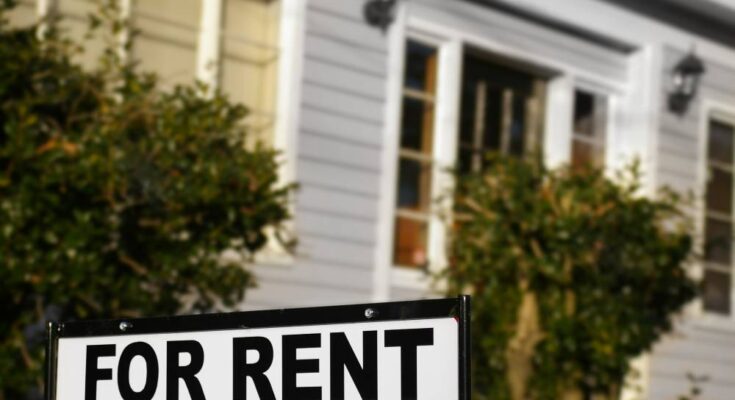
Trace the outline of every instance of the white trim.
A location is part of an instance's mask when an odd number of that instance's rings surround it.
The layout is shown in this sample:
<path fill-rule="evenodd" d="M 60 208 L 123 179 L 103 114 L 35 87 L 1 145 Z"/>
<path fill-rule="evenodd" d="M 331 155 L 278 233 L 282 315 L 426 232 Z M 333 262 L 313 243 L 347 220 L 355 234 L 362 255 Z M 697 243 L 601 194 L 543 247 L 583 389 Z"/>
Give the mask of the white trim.
<path fill-rule="evenodd" d="M 303 82 L 302 82 L 304 59 L 304 43 L 307 0 L 282 0 L 279 37 L 279 61 L 278 70 L 276 116 L 273 142 L 275 147 L 284 157 L 279 174 L 281 184 L 290 184 L 296 180 L 296 160 L 301 97 Z"/>
<path fill-rule="evenodd" d="M 439 83 L 434 130 L 435 168 L 432 180 L 432 198 L 445 193 L 440 189 L 453 186 L 453 179 L 440 171 L 455 164 L 463 48 L 467 45 L 533 65 L 540 65 L 558 72 L 558 76 L 550 80 L 545 101 L 544 130 L 544 156 L 549 166 L 569 162 L 571 150 L 571 132 L 572 98 L 575 84 L 581 82 L 581 86 L 606 95 L 608 99 L 608 114 L 606 137 L 606 151 L 612 147 L 611 142 L 619 129 L 618 116 L 622 112 L 618 98 L 626 97 L 633 104 L 629 83 L 586 71 L 574 65 L 561 62 L 513 47 L 489 38 L 462 31 L 460 27 L 449 27 L 424 18 L 411 12 L 417 4 L 402 4 L 399 9 L 397 20 L 389 30 L 389 57 L 388 94 L 386 104 L 381 184 L 375 271 L 373 296 L 376 301 L 389 300 L 391 286 L 421 290 L 429 289 L 425 272 L 396 267 L 392 263 L 393 228 L 394 224 L 400 114 L 402 95 L 405 43 L 406 37 L 413 37 L 439 46 L 440 60 L 437 77 Z M 429 231 L 429 269 L 433 272 L 446 266 L 446 228 L 438 216 L 432 216 Z M 444 210 L 451 209 L 451 202 L 439 205 Z"/>
<path fill-rule="evenodd" d="M 446 171 L 455 164 L 456 154 L 462 59 L 462 43 L 458 36 L 447 36 L 429 29 L 415 28 L 409 23 L 401 40 L 405 43 L 409 39 L 414 39 L 436 46 L 438 54 L 437 75 L 437 87 L 432 138 L 433 142 L 431 190 L 431 213 L 428 226 L 427 251 L 428 271 L 416 270 L 393 265 L 392 254 L 394 240 L 395 196 L 398 169 L 397 165 L 398 157 L 393 162 L 393 166 L 385 176 L 389 176 L 393 189 L 389 226 L 389 241 L 388 253 L 390 269 L 390 283 L 398 287 L 423 291 L 429 289 L 431 281 L 427 273 L 436 273 L 446 266 L 447 260 L 445 252 L 446 238 L 445 225 L 437 212 L 451 210 L 451 200 L 446 200 L 441 204 L 434 201 L 453 186 L 453 179 Z M 395 125 L 396 134 L 387 145 L 396 147 L 396 152 L 399 146 L 400 126 L 401 122 L 399 114 L 395 119 L 388 120 L 390 124 Z M 399 76 L 399 85 L 403 86 L 403 72 Z M 397 111 L 400 112 L 402 96 L 398 100 Z M 406 57 L 404 48 L 400 57 Z M 400 71 L 404 70 L 403 64 Z"/>
<path fill-rule="evenodd" d="M 396 182 L 398 158 L 398 138 L 400 134 L 400 119 L 402 96 L 405 49 L 405 38 L 406 4 L 399 3 L 396 20 L 390 27 L 388 33 L 388 60 L 387 71 L 393 71 L 387 75 L 386 88 L 387 93 L 384 114 L 383 141 L 383 148 L 381 162 L 380 194 L 378 210 L 377 239 L 375 250 L 375 267 L 373 277 L 373 292 L 372 296 L 374 301 L 387 301 L 390 297 L 390 292 L 392 263 L 393 233 L 396 191 Z"/>
<path fill-rule="evenodd" d="M 47 21 L 43 21 L 46 19 L 53 13 L 57 10 L 58 0 L 36 0 L 36 13 L 37 17 L 40 22 L 37 28 L 36 35 L 38 39 L 43 39 L 46 35 L 48 29 L 48 25 Z"/>
<path fill-rule="evenodd" d="M 207 95 L 212 96 L 218 85 L 219 68 L 220 60 L 220 33 L 222 26 L 222 0 L 201 0 L 201 9 L 196 62 L 196 78 L 207 86 Z"/>
<path fill-rule="evenodd" d="M 118 34 L 117 39 L 117 51 L 120 63 L 124 63 L 127 60 L 128 54 L 126 47 L 130 38 L 130 28 L 126 24 Z M 120 14 L 119 18 L 125 24 L 130 23 L 132 12 L 132 0 L 117 0 Z"/>
<path fill-rule="evenodd" d="M 443 37 L 459 38 L 463 44 L 508 57 L 523 63 L 542 66 L 557 72 L 562 75 L 569 75 L 594 83 L 600 87 L 611 92 L 623 93 L 627 91 L 628 87 L 627 83 L 580 68 L 573 64 L 564 62 L 516 47 L 512 46 L 488 36 L 479 35 L 464 31 L 459 27 L 450 27 L 427 19 L 421 16 L 410 14 L 407 21 L 408 25 L 415 30 L 432 32 Z"/>
<path fill-rule="evenodd" d="M 697 174 L 695 193 L 695 248 L 700 254 L 704 254 L 706 206 L 706 193 L 708 169 L 708 156 L 707 151 L 709 135 L 709 122 L 713 119 L 718 120 L 735 125 L 735 106 L 708 98 L 702 98 L 699 114 L 698 141 Z M 697 299 L 689 310 L 697 317 L 695 323 L 699 326 L 705 328 L 731 331 L 735 332 L 735 273 L 731 271 L 730 315 L 726 316 L 705 311 L 702 299 Z M 693 268 L 692 274 L 696 278 L 701 280 L 704 276 L 705 268 L 703 259 Z"/>
<path fill-rule="evenodd" d="M 571 156 L 571 149 L 573 129 L 572 117 L 574 108 L 574 95 L 575 81 L 571 76 L 561 75 L 547 81 L 546 103 L 544 121 L 543 143 L 544 161 L 548 167 L 553 168 L 569 163 Z M 554 107 L 554 111 L 550 112 L 550 107 Z"/>
<path fill-rule="evenodd" d="M 273 142 L 273 147 L 281 154 L 278 176 L 278 186 L 283 187 L 294 183 L 297 179 L 296 172 L 298 138 L 304 57 L 304 43 L 307 0 L 281 0 L 279 35 L 279 59 L 276 95 L 276 113 Z M 263 251 L 256 256 L 256 263 L 292 267 L 295 263 L 295 256 L 281 247 L 275 239 L 273 232 L 269 232 L 269 243 Z M 296 234 L 296 225 L 292 220 L 284 224 L 284 230 Z M 288 201 L 288 210 L 293 219 L 295 213 L 295 206 L 293 196 Z"/>

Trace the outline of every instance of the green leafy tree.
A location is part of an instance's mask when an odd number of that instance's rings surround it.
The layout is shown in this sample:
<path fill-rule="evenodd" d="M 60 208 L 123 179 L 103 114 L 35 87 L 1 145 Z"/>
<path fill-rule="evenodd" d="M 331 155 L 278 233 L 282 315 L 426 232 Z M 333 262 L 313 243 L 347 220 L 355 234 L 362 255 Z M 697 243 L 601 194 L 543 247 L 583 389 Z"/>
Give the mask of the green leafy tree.
<path fill-rule="evenodd" d="M 79 46 L 65 39 L 50 25 L 45 40 L 38 40 L 36 27 L 12 29 L 6 20 L 9 1 L 0 4 L 0 103 L 0 321 L 0 399 L 21 399 L 42 387 L 43 345 L 46 320 L 150 316 L 231 306 L 241 300 L 252 277 L 240 262 L 224 262 L 221 253 L 234 250 L 247 262 L 267 243 L 270 232 L 279 232 L 289 215 L 285 204 L 291 188 L 278 188 L 276 152 L 259 146 L 246 146 L 249 137 L 241 122 L 247 111 L 218 94 L 208 98 L 202 85 L 180 86 L 168 91 L 159 90 L 155 75 L 140 73 L 133 64 L 124 64 L 113 44 L 103 53 L 98 69 L 84 70 L 74 62 Z M 123 24 L 111 18 L 112 31 L 103 30 L 97 34 L 115 39 Z M 105 7 L 104 12 L 112 16 L 115 11 Z"/>
<path fill-rule="evenodd" d="M 533 162 L 490 155 L 484 171 L 457 177 L 454 220 L 451 226 L 450 265 L 445 272 L 450 294 L 469 293 L 473 295 L 473 377 L 476 399 L 617 399 L 632 358 L 649 349 L 662 334 L 671 328 L 671 317 L 696 295 L 696 283 L 687 276 L 684 266 L 690 256 L 692 237 L 680 209 L 681 200 L 671 192 L 664 192 L 655 199 L 640 196 L 636 168 L 616 180 L 629 183 L 617 184 L 593 169 L 570 169 L 548 170 Z"/>

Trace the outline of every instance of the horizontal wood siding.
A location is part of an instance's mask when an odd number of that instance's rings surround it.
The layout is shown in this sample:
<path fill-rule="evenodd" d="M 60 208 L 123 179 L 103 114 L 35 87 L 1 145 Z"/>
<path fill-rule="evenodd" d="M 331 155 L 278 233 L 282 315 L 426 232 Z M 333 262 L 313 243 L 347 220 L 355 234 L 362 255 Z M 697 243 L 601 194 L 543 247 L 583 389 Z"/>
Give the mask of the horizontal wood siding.
<path fill-rule="evenodd" d="M 255 268 L 260 287 L 249 292 L 245 308 L 289 307 L 344 303 L 369 302 L 372 297 L 377 225 L 378 194 L 386 93 L 387 47 L 386 38 L 380 31 L 368 26 L 362 19 L 362 0 L 309 0 L 307 4 L 303 62 L 302 96 L 300 101 L 296 177 L 299 187 L 295 201 L 295 231 L 300 243 L 293 263 L 286 265 L 260 265 Z"/>
<path fill-rule="evenodd" d="M 727 330 L 719 330 L 698 321 L 693 317 L 677 326 L 676 330 L 655 346 L 651 359 L 650 400 L 670 400 L 688 392 L 691 386 L 687 378 L 688 373 L 707 376 L 709 380 L 701 385 L 703 392 L 702 399 L 728 399 L 734 397 L 735 389 L 735 323 Z M 707 70 L 703 78 L 698 98 L 692 102 L 686 115 L 678 116 L 668 112 L 666 103 L 668 84 L 673 66 L 686 54 L 680 50 L 665 46 L 661 74 L 664 83 L 662 91 L 662 105 L 658 143 L 657 184 L 668 186 L 683 193 L 703 193 L 703 188 L 699 187 L 697 172 L 705 160 L 699 158 L 700 143 L 707 138 L 700 138 L 701 114 L 701 99 L 709 99 L 735 105 L 735 69 L 704 60 Z"/>
<path fill-rule="evenodd" d="M 376 266 L 379 191 L 381 178 L 392 171 L 381 171 L 382 152 L 395 143 L 383 143 L 384 128 L 398 121 L 385 121 L 388 75 L 401 73 L 388 70 L 388 37 L 378 29 L 367 25 L 363 17 L 364 0 L 308 0 L 303 55 L 302 96 L 300 100 L 296 177 L 300 187 L 295 202 L 295 227 L 300 243 L 294 262 L 287 266 L 267 265 L 256 267 L 261 288 L 251 291 L 245 306 L 251 308 L 359 301 L 370 301 L 373 290 L 373 272 Z M 460 29 L 474 36 L 547 58 L 551 64 L 564 66 L 624 84 L 628 73 L 628 55 L 596 46 L 582 40 L 488 8 L 462 1 L 432 0 L 402 1 L 410 14 L 452 29 Z M 394 282 L 388 289 L 392 300 L 435 296 L 419 286 L 410 287 Z"/>
<path fill-rule="evenodd" d="M 622 83 L 627 80 L 629 69 L 629 62 L 627 54 L 600 47 L 578 38 L 552 30 L 538 24 L 527 21 L 496 11 L 489 7 L 480 7 L 468 1 L 426 0 L 416 0 L 411 3 L 417 15 L 433 20 L 441 21 L 447 26 L 458 29 L 482 39 L 494 42 L 527 54 L 533 54 L 555 64 L 567 66 L 589 75 L 594 75 Z"/>

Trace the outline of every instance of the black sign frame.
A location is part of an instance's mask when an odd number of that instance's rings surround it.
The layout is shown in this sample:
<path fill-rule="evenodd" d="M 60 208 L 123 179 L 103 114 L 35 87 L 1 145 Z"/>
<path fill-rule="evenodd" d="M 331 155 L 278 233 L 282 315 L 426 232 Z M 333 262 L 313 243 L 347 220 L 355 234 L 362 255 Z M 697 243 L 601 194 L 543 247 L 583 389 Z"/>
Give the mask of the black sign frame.
<path fill-rule="evenodd" d="M 48 338 L 46 354 L 45 400 L 55 400 L 58 342 L 59 338 L 111 336 L 117 336 L 137 334 L 149 334 L 280 327 L 367 322 L 379 322 L 454 317 L 458 322 L 458 364 L 459 400 L 471 400 L 470 365 L 470 313 L 471 301 L 470 296 L 463 295 L 455 298 L 334 306 L 239 312 L 131 319 L 77 321 L 58 323 L 54 322 L 48 323 Z"/>

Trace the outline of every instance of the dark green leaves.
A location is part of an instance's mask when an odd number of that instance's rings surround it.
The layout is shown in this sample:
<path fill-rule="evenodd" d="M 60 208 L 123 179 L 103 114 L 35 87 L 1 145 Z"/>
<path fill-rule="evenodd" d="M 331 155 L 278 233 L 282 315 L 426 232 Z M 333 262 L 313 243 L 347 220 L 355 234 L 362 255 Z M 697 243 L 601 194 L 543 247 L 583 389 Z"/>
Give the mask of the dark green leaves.
<path fill-rule="evenodd" d="M 28 387 L 41 385 L 43 325 L 55 309 L 54 318 L 71 319 L 159 315 L 236 305 L 252 280 L 245 264 L 268 242 L 267 231 L 278 232 L 289 215 L 285 204 L 291 188 L 278 188 L 276 152 L 253 144 L 242 123 L 247 110 L 218 95 L 206 99 L 200 86 L 178 87 L 167 93 L 158 90 L 155 76 L 139 73 L 133 66 L 104 61 L 97 71 L 83 70 L 72 61 L 74 46 L 50 33 L 48 39 L 39 43 L 34 27 L 15 31 L 2 24 L 0 34 L 0 315 L 0 398 L 25 398 Z M 221 256 L 225 250 L 240 257 L 243 262 L 225 262 Z"/>
<path fill-rule="evenodd" d="M 508 347 L 522 325 L 517 312 L 524 294 L 535 294 L 542 338 L 534 347 L 526 394 L 535 399 L 559 399 L 570 391 L 608 395 L 618 390 L 633 358 L 649 348 L 671 325 L 671 316 L 695 296 L 695 282 L 688 278 L 684 266 L 691 251 L 691 237 L 679 211 L 679 199 L 666 191 L 655 200 L 639 196 L 635 169 L 616 178 L 614 182 L 595 170 L 545 170 L 536 164 L 512 158 L 490 156 L 486 171 L 459 177 L 455 195 L 455 220 L 451 228 L 451 263 L 445 274 L 452 294 L 466 292 L 473 294 L 473 326 L 475 338 L 474 380 L 477 398 L 505 399 L 511 396 L 508 383 L 509 369 Z"/>

